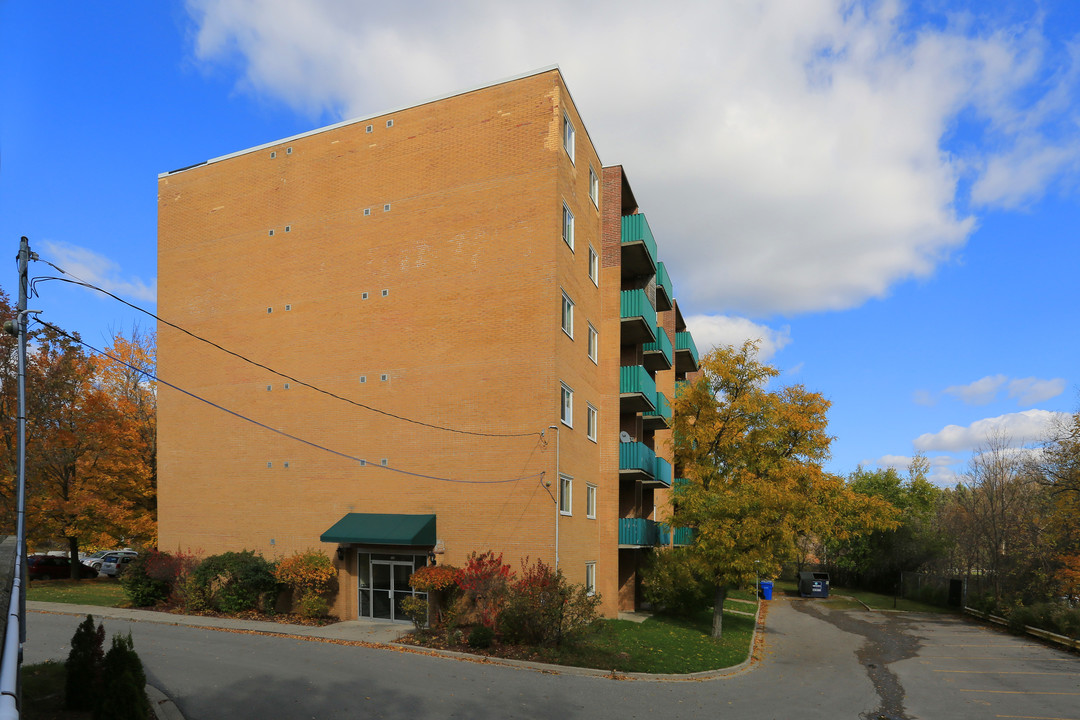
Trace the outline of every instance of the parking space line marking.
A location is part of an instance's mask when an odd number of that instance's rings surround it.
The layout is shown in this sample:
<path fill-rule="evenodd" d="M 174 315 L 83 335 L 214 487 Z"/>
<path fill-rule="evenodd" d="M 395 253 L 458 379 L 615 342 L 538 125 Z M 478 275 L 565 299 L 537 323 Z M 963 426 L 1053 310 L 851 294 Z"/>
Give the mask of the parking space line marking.
<path fill-rule="evenodd" d="M 1055 695 L 1080 696 L 1080 692 L 1059 692 L 1037 691 L 1014 691 L 992 690 L 964 689 L 958 689 L 962 692 L 979 693 L 1002 694 L 1042 695 Z"/>

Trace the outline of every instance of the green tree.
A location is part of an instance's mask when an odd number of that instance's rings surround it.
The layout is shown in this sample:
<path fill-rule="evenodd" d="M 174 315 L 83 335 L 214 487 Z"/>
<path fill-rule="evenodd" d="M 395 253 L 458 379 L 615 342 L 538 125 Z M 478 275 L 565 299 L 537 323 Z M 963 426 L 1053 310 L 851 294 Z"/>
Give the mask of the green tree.
<path fill-rule="evenodd" d="M 768 390 L 768 384 L 780 371 L 757 360 L 757 343 L 748 342 L 739 347 L 717 347 L 701 359 L 701 378 L 679 392 L 673 404 L 673 438 L 676 464 L 681 465 L 689 482 L 682 486 L 673 508 L 672 525 L 690 527 L 694 530 L 691 552 L 700 560 L 713 587 L 713 637 L 722 637 L 722 611 L 729 588 L 750 583 L 757 574 L 778 574 L 782 561 L 793 555 L 799 536 L 814 535 L 844 538 L 892 525 L 892 511 L 884 501 L 852 492 L 840 478 L 824 472 L 821 464 L 827 458 L 832 438 L 827 433 L 828 400 L 797 385 Z"/>

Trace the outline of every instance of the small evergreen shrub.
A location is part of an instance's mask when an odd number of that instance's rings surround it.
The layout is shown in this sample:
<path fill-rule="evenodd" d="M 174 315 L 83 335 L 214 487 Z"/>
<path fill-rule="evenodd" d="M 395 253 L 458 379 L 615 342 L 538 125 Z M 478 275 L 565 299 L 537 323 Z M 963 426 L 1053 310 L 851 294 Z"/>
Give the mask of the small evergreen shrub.
<path fill-rule="evenodd" d="M 92 711 L 96 705 L 101 691 L 101 672 L 104 655 L 103 647 L 105 632 L 101 623 L 95 629 L 93 615 L 87 615 L 86 619 L 78 626 L 71 640 L 71 649 L 65 665 L 66 674 L 65 687 L 65 708 L 74 711 Z"/>
<path fill-rule="evenodd" d="M 113 637 L 112 646 L 104 658 L 102 665 L 101 695 L 93 716 L 94 720 L 149 720 L 152 716 L 152 711 L 145 691 L 146 679 L 141 661 L 134 649 L 130 633 L 126 638 L 118 635 Z"/>
<path fill-rule="evenodd" d="M 469 647 L 477 649 L 485 649 L 491 647 L 494 641 L 495 634 L 492 628 L 482 624 L 475 625 L 469 634 L 467 642 Z"/>
<path fill-rule="evenodd" d="M 271 564 L 253 551 L 228 552 L 206 558 L 192 573 L 195 585 L 194 590 L 206 598 L 210 607 L 227 614 L 233 614 L 272 607 L 272 600 L 278 589 L 278 584 L 273 574 Z"/>

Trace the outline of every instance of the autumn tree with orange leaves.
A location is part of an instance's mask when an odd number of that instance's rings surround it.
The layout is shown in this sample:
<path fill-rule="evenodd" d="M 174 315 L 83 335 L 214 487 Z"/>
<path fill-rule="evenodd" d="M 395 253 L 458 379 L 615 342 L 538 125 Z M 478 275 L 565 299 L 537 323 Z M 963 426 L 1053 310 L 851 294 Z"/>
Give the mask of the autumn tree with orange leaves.
<path fill-rule="evenodd" d="M 851 492 L 842 478 L 826 473 L 821 464 L 827 459 L 832 438 L 827 434 L 827 400 L 797 384 L 769 391 L 768 384 L 780 371 L 757 360 L 757 344 L 748 342 L 739 347 L 719 347 L 702 357 L 700 379 L 681 388 L 673 403 L 673 440 L 676 464 L 682 466 L 687 483 L 680 485 L 674 497 L 671 524 L 694 529 L 690 552 L 713 588 L 713 637 L 721 638 L 723 605 L 729 588 L 751 583 L 758 573 L 765 577 L 778 575 L 782 562 L 793 555 L 797 538 L 810 534 L 841 538 L 893 527 L 895 511 L 884 501 Z"/>
<path fill-rule="evenodd" d="M 118 335 L 108 352 L 119 360 L 86 355 L 76 337 L 45 326 L 31 332 L 27 362 L 27 536 L 31 544 L 65 541 L 72 563 L 73 578 L 78 569 L 78 553 L 81 546 L 152 545 L 156 542 L 155 389 L 145 376 L 124 363 L 152 372 L 154 355 L 154 335 L 135 332 L 129 337 Z M 4 412 L 0 432 L 0 493 L 5 501 L 2 525 L 13 529 L 17 455 L 14 390 L 16 381 L 13 344 L 0 337 L 0 411 Z M 9 300 L 0 290 L 0 316 L 13 314 Z"/>

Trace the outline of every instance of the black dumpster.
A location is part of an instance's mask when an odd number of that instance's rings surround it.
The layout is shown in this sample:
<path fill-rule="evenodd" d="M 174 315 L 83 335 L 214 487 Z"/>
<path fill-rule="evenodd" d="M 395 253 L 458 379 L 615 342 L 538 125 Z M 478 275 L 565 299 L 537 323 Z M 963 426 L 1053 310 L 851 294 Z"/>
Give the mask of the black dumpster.
<path fill-rule="evenodd" d="M 814 597 L 827 598 L 829 595 L 829 577 L 828 573 L 804 571 L 798 573 L 798 588 L 801 597 Z"/>

